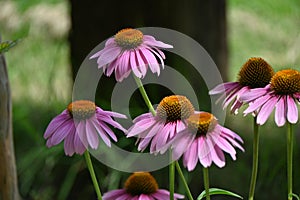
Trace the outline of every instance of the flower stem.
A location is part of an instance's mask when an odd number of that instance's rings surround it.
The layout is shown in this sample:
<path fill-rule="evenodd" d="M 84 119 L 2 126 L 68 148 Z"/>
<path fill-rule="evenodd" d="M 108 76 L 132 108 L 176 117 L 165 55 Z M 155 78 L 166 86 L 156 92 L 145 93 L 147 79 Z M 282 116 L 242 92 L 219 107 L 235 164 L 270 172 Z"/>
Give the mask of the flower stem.
<path fill-rule="evenodd" d="M 136 83 L 139 88 L 139 90 L 146 104 L 150 111 L 153 115 L 154 117 L 156 114 L 156 113 L 149 98 L 148 97 L 147 93 L 146 92 L 140 79 L 134 75 L 134 78 Z"/>
<path fill-rule="evenodd" d="M 184 176 L 181 169 L 179 163 L 178 165 L 178 161 L 174 161 L 176 162 L 172 162 L 169 167 L 170 177 L 170 199 L 173 199 L 174 197 L 174 184 L 175 174 L 174 163 L 180 176 L 183 183 L 189 200 L 194 200 L 187 184 Z M 146 92 L 140 79 L 134 75 L 134 78 L 136 83 L 139 88 L 139 90 L 146 104 L 150 111 L 155 117 L 156 113 L 148 96 Z"/>
<path fill-rule="evenodd" d="M 294 139 L 293 132 L 293 128 L 291 123 L 288 123 L 287 128 L 287 170 L 288 188 L 288 200 L 292 200 L 293 198 L 293 190 L 292 192 L 293 184 L 292 178 L 293 172 L 292 173 L 293 167 L 293 137 Z"/>
<path fill-rule="evenodd" d="M 253 155 L 252 172 L 250 185 L 249 194 L 249 200 L 253 200 L 254 198 L 256 182 L 257 177 L 258 165 L 258 161 L 259 143 L 259 133 L 258 128 L 259 130 L 259 126 L 256 122 L 256 117 L 254 117 L 253 124 Z"/>
<path fill-rule="evenodd" d="M 171 162 L 171 164 L 169 166 L 169 181 L 170 187 L 169 185 L 170 189 L 169 187 L 170 191 L 170 200 L 174 200 L 174 189 L 175 173 L 175 162 Z"/>
<path fill-rule="evenodd" d="M 194 200 L 190 191 L 187 183 L 184 176 L 180 166 L 178 162 L 179 161 L 175 161 L 176 168 L 183 183 L 187 194 L 188 199 L 190 200 Z"/>
<path fill-rule="evenodd" d="M 203 167 L 203 174 L 204 184 L 206 196 L 206 200 L 210 200 L 209 187 L 209 177 L 208 168 Z"/>
<path fill-rule="evenodd" d="M 84 154 L 86 162 L 86 163 L 91 176 L 92 181 L 94 186 L 95 191 L 97 195 L 98 200 L 102 200 L 102 196 L 101 193 L 97 180 L 93 167 L 89 152 L 87 151 L 86 150 Z"/>

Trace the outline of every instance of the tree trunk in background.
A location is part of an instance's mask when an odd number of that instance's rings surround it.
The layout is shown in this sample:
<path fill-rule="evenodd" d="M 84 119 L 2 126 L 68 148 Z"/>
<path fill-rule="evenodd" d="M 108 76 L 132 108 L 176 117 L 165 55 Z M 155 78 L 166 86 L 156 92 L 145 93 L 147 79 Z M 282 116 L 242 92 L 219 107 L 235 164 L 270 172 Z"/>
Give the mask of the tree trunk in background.
<path fill-rule="evenodd" d="M 15 161 L 13 141 L 12 130 L 12 108 L 10 88 L 9 83 L 6 65 L 4 55 L 0 54 L 0 200 L 16 200 L 20 199 L 19 194 L 17 183 L 17 178 Z M 0 40 L 1 43 L 1 37 Z"/>
<path fill-rule="evenodd" d="M 223 80 L 227 80 L 227 71 L 228 57 L 226 27 L 226 0 L 213 0 L 207 1 L 195 0 L 185 1 L 167 0 L 161 1 L 157 0 L 145 1 L 131 0 L 133 1 L 90 0 L 82 1 L 74 0 L 70 0 L 71 6 L 71 11 L 72 29 L 70 33 L 71 53 L 71 57 L 73 70 L 73 77 L 75 78 L 78 68 L 88 53 L 98 44 L 109 37 L 113 35 L 120 29 L 130 27 L 160 27 L 173 29 L 188 35 L 199 42 L 209 53 L 219 68 L 222 74 Z"/>

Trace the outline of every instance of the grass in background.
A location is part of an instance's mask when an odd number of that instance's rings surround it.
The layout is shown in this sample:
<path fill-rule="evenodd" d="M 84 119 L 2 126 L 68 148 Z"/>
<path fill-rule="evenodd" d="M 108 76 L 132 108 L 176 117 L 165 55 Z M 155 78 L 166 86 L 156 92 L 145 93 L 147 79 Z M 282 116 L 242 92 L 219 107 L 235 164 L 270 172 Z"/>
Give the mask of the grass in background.
<path fill-rule="evenodd" d="M 14 132 L 21 195 L 28 199 L 65 199 L 76 187 L 82 190 L 78 174 L 83 173 L 84 165 L 77 156 L 70 158 L 63 156 L 63 145 L 47 150 L 43 137 L 43 133 L 50 120 L 65 108 L 71 98 L 71 82 L 67 35 L 67 27 L 56 29 L 58 25 L 67 20 L 68 8 L 67 1 L 51 0 L 46 4 L 36 0 L 0 1 L 0 30 L 3 40 L 10 40 L 22 38 L 21 42 L 10 51 L 6 55 L 13 98 Z M 300 68 L 300 47 L 300 4 L 299 0 L 281 0 L 277 1 L 267 0 L 254 0 L 250 1 L 228 0 L 228 7 L 230 66 L 230 80 L 235 80 L 240 67 L 249 57 L 260 56 L 264 58 L 277 70 L 286 67 Z M 285 128 L 274 129 L 275 123 L 270 119 L 267 124 L 262 127 L 261 142 L 260 171 L 258 177 L 257 194 L 263 194 L 256 199 L 280 199 L 285 197 L 285 159 Z M 224 188 L 232 188 L 233 191 L 246 196 L 250 179 L 252 135 L 251 129 L 246 126 L 252 124 L 250 116 L 244 118 L 241 114 L 234 116 L 228 114 L 226 125 L 244 138 L 246 151 L 244 154 L 239 152 L 237 162 L 231 162 L 227 156 L 227 165 L 224 169 L 212 168 L 212 186 Z M 112 170 L 104 180 L 106 188 L 115 189 L 118 185 L 122 173 Z M 295 165 L 295 178 L 300 176 L 299 167 L 299 160 Z M 295 179 L 295 192 L 299 192 L 300 185 L 299 180 Z M 199 176 L 194 176 L 187 174 L 192 182 L 196 178 L 198 183 Z M 295 158 L 299 158 L 299 148 L 296 144 Z M 93 188 L 86 188 L 82 193 L 90 193 Z M 103 166 L 99 163 L 98 173 L 102 173 Z M 4 8 L 9 10 L 8 16 L 4 16 Z M 39 18 L 39 10 L 46 11 Z M 195 173 L 201 172 L 199 165 Z M 196 189 L 201 189 L 197 184 Z M 68 22 L 64 25 L 68 27 Z M 298 142 L 300 140 L 298 132 Z M 183 192 L 180 188 L 178 192 Z"/>

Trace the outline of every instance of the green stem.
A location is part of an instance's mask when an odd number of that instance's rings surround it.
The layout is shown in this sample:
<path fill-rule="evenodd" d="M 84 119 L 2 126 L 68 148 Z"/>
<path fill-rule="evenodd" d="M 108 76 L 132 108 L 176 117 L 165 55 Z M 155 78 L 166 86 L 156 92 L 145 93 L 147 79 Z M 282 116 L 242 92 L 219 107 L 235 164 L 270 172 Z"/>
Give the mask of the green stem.
<path fill-rule="evenodd" d="M 139 90 L 146 104 L 150 111 L 155 117 L 156 113 L 148 96 L 146 92 L 140 79 L 134 75 L 134 78 L 136 83 L 139 88 Z M 180 166 L 177 161 L 175 161 L 175 165 L 178 172 L 184 185 L 189 200 L 194 200 L 187 184 L 184 176 L 180 167 Z M 170 193 L 170 200 L 172 197 L 172 193 L 174 194 L 174 189 L 171 188 L 174 188 L 174 182 L 175 177 L 172 177 L 175 173 L 171 172 L 171 171 L 175 171 L 174 168 L 174 162 L 172 162 L 169 167 L 170 172 L 170 190 L 173 190 L 173 192 L 171 192 Z M 172 187 L 171 184 L 172 184 L 173 184 Z M 171 174 L 173 173 L 173 175 Z M 172 179 L 174 180 L 171 180 Z"/>
<path fill-rule="evenodd" d="M 169 185 L 170 189 L 169 187 L 170 191 L 170 200 L 174 200 L 174 189 L 175 173 L 175 162 L 171 162 L 171 164 L 169 166 L 169 181 L 170 187 Z"/>
<path fill-rule="evenodd" d="M 148 96 L 146 92 L 140 79 L 134 75 L 133 74 L 136 83 L 139 88 L 139 90 L 146 104 L 150 111 L 153 115 L 154 117 L 156 114 L 156 113 L 149 98 L 148 97 Z"/>
<path fill-rule="evenodd" d="M 257 177 L 258 165 L 258 161 L 259 143 L 259 130 L 258 132 L 259 127 L 257 123 L 256 122 L 256 117 L 254 117 L 253 124 L 253 155 L 252 172 L 250 185 L 249 194 L 249 200 L 253 200 L 254 198 L 256 182 Z"/>
<path fill-rule="evenodd" d="M 184 176 L 180 166 L 178 162 L 179 161 L 175 161 L 176 168 L 183 183 L 186 191 L 187 196 L 189 200 L 194 200 L 190 191 L 187 183 Z"/>
<path fill-rule="evenodd" d="M 293 167 L 293 132 L 293 128 L 291 123 L 288 123 L 287 128 L 287 170 L 288 188 L 288 200 L 292 200 L 293 198 L 293 190 L 292 192 L 293 184 L 292 178 L 293 172 L 292 173 Z"/>
<path fill-rule="evenodd" d="M 206 196 L 206 200 L 210 200 L 209 187 L 209 175 L 208 168 L 203 167 L 203 174 L 204 184 Z"/>
<path fill-rule="evenodd" d="M 87 151 L 86 150 L 84 154 L 87 166 L 90 173 L 91 178 L 94 186 L 95 191 L 97 195 L 98 200 L 102 200 L 102 196 L 101 193 L 97 180 L 93 167 L 89 152 Z"/>

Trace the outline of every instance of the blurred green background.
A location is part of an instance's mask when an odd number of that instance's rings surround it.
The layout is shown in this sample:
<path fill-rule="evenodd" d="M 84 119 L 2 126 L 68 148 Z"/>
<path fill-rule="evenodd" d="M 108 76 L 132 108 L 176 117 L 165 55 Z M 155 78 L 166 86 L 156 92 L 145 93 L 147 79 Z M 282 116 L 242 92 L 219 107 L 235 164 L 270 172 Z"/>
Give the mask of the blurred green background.
<path fill-rule="evenodd" d="M 43 3 L 37 0 L 16 0 L 12 1 L 0 1 L 0 32 L 3 40 L 23 39 L 18 45 L 5 54 L 7 60 L 13 100 L 13 117 L 14 137 L 20 193 L 24 199 L 95 199 L 93 188 L 83 161 L 80 156 L 66 157 L 63 151 L 63 145 L 49 149 L 45 147 L 43 136 L 44 131 L 51 119 L 62 111 L 71 100 L 72 80 L 68 41 L 68 32 L 70 28 L 69 6 L 67 1 L 51 0 Z M 231 81 L 235 81 L 240 67 L 250 57 L 259 56 L 263 58 L 277 70 L 290 67 L 300 70 L 300 0 L 255 0 L 251 1 L 229 0 L 227 4 L 228 25 L 229 61 L 229 76 Z M 276 127 L 272 118 L 261 129 L 260 162 L 256 194 L 257 199 L 283 199 L 286 195 L 286 127 L 280 128 Z M 250 124 L 252 124 L 252 116 L 245 117 L 241 114 L 233 116 L 228 113 L 225 125 L 243 137 L 246 153 L 238 152 L 238 159 L 234 163 L 228 156 L 226 167 L 222 169 L 212 166 L 211 171 L 211 186 L 229 189 L 247 198 L 250 179 L 252 156 L 252 138 Z M 102 191 L 118 188 L 122 185 L 128 174 L 109 169 L 95 160 L 96 171 L 101 180 Z M 295 125 L 296 140 L 294 158 L 294 192 L 300 194 L 300 136 L 299 125 Z M 193 194 L 199 194 L 203 188 L 200 164 L 194 172 L 186 175 L 192 184 Z M 163 169 L 154 173 L 157 178 L 161 174 L 165 174 L 167 169 Z M 167 187 L 167 182 L 160 177 L 158 179 L 161 185 Z M 185 193 L 179 182 L 177 192 Z M 218 196 L 212 199 L 225 199 Z"/>

